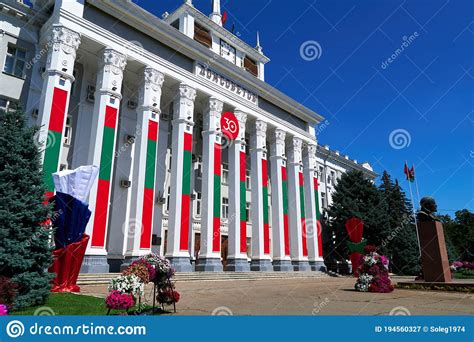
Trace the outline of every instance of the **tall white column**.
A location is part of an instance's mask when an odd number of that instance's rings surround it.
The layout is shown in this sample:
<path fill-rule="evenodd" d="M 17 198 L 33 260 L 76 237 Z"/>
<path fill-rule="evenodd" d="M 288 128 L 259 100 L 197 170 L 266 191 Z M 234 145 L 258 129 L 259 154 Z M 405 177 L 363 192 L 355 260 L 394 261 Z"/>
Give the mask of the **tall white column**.
<path fill-rule="evenodd" d="M 306 149 L 303 152 L 304 176 L 307 182 L 305 188 L 306 232 L 308 247 L 308 256 L 310 265 L 312 270 L 318 270 L 325 269 L 324 261 L 322 255 L 322 241 L 318 189 L 318 172 L 316 154 L 317 148 L 316 144 L 308 144 Z"/>
<path fill-rule="evenodd" d="M 94 183 L 91 190 L 89 207 L 92 213 L 86 232 L 91 236 L 82 269 L 83 272 L 96 273 L 108 272 L 106 243 L 113 176 L 113 170 L 115 154 L 115 147 L 117 132 L 117 126 L 120 104 L 122 96 L 120 92 L 123 79 L 123 73 L 126 63 L 126 56 L 110 48 L 105 48 L 100 63 L 96 86 L 95 101 L 92 116 L 92 127 L 88 163 L 99 166 L 100 170 L 98 178 Z"/>
<path fill-rule="evenodd" d="M 271 262 L 270 245 L 269 217 L 268 181 L 267 162 L 266 137 L 267 123 L 261 120 L 256 120 L 254 127 L 251 133 L 250 143 L 251 165 L 251 214 L 252 230 L 251 255 L 252 253 L 251 268 L 252 271 L 272 271 L 273 269 Z"/>
<path fill-rule="evenodd" d="M 247 242 L 246 244 L 247 230 L 246 201 L 246 160 L 245 127 L 247 118 L 247 114 L 239 110 L 235 110 L 234 113 L 239 123 L 239 135 L 231 144 L 228 151 L 229 161 L 229 210 L 230 216 L 228 222 L 228 253 L 227 264 L 225 268 L 226 271 L 245 272 L 250 271 L 250 266 L 247 257 Z"/>
<path fill-rule="evenodd" d="M 192 151 L 193 140 L 194 110 L 194 101 L 196 97 L 196 90 L 188 85 L 181 83 L 178 90 L 177 97 L 174 103 L 174 109 L 172 125 L 172 154 L 171 173 L 170 196 L 169 221 L 166 257 L 169 258 L 174 268 L 179 272 L 190 272 L 192 269 L 190 261 L 189 241 L 191 226 L 190 218 L 191 200 Z"/>
<path fill-rule="evenodd" d="M 223 106 L 223 102 L 216 98 L 211 97 L 204 112 L 203 118 L 202 147 L 203 145 L 202 164 L 202 187 L 201 222 L 201 243 L 199 257 L 196 266 L 196 271 L 222 271 L 221 252 L 220 217 L 221 207 L 221 155 L 222 149 L 220 127 L 220 123 Z"/>
<path fill-rule="evenodd" d="M 54 187 L 52 173 L 58 172 L 61 159 L 63 137 L 64 133 L 70 97 L 71 86 L 74 81 L 73 72 L 77 49 L 80 43 L 80 35 L 75 32 L 60 25 L 53 25 L 48 38 L 48 43 L 52 45 L 48 51 L 45 79 L 43 83 L 42 96 L 40 101 L 38 121 L 40 128 L 38 135 L 38 142 L 41 144 L 43 151 L 42 155 L 44 178 L 46 189 L 45 195 L 48 200 L 54 193 Z"/>
<path fill-rule="evenodd" d="M 289 222 L 288 219 L 288 193 L 287 174 L 285 150 L 285 140 L 286 132 L 280 129 L 276 129 L 271 133 L 270 146 L 271 176 L 272 192 L 271 190 L 272 208 L 272 225 L 273 267 L 275 271 L 293 271 L 293 267 L 291 263 L 290 252 Z"/>
<path fill-rule="evenodd" d="M 149 253 L 151 249 L 152 225 L 154 213 L 155 201 L 155 177 L 156 173 L 158 140 L 160 109 L 162 87 L 164 80 L 164 75 L 160 72 L 150 67 L 146 67 L 143 71 L 143 83 L 139 92 L 139 105 L 137 109 L 137 131 L 139 133 L 135 139 L 135 145 L 134 172 L 132 184 L 132 207 L 130 216 L 128 219 L 128 240 L 126 257 L 137 257 Z"/>
<path fill-rule="evenodd" d="M 295 271 L 309 271 L 310 267 L 308 260 L 308 252 L 305 228 L 304 188 L 304 180 L 302 162 L 302 139 L 293 137 L 288 147 L 288 194 L 289 216 L 290 240 L 291 259 Z"/>

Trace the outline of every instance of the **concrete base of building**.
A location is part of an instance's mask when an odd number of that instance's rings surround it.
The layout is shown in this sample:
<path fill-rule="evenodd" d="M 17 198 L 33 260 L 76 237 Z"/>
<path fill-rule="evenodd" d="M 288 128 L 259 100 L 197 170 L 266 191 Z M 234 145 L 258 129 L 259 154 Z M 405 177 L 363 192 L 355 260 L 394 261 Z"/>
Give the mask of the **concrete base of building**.
<path fill-rule="evenodd" d="M 86 255 L 84 258 L 80 271 L 80 273 L 109 273 L 109 269 L 110 269 L 106 256 L 102 256 Z"/>
<path fill-rule="evenodd" d="M 320 271 L 325 272 L 327 271 L 327 267 L 326 266 L 322 260 L 321 261 L 317 260 L 319 261 L 309 261 L 310 266 L 312 271 Z"/>
<path fill-rule="evenodd" d="M 274 261 L 273 262 L 273 269 L 274 271 L 285 272 L 289 272 L 294 271 L 294 268 L 290 260 L 276 260 Z"/>
<path fill-rule="evenodd" d="M 177 272 L 192 272 L 193 270 L 192 265 L 189 258 L 187 257 L 167 257 L 169 260 L 172 266 L 175 270 Z"/>
<path fill-rule="evenodd" d="M 294 271 L 311 271 L 311 269 L 310 265 L 308 261 L 292 261 L 292 264 L 294 268 Z"/>
<path fill-rule="evenodd" d="M 250 264 L 250 267 L 251 271 L 271 272 L 272 270 L 273 272 L 273 266 L 271 261 L 269 260 L 252 260 Z"/>
<path fill-rule="evenodd" d="M 199 258 L 197 263 L 195 266 L 195 271 L 198 272 L 222 272 L 223 268 L 221 260 L 216 258 L 205 258 L 201 259 Z"/>
<path fill-rule="evenodd" d="M 131 265 L 132 262 L 138 259 L 138 257 L 125 257 L 125 258 L 120 266 L 120 272 L 122 271 Z"/>
<path fill-rule="evenodd" d="M 238 272 L 249 272 L 250 270 L 250 265 L 247 259 L 227 259 L 227 263 L 224 269 L 225 271 Z"/>

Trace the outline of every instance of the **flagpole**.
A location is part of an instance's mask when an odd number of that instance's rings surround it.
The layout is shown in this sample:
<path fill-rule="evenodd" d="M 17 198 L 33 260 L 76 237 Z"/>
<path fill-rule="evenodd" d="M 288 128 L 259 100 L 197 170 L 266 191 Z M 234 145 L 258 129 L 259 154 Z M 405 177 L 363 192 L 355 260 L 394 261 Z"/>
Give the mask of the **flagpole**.
<path fill-rule="evenodd" d="M 407 175 L 407 180 L 409 184 L 410 196 L 411 196 L 412 208 L 413 214 L 416 230 L 417 239 L 419 250 L 419 257 L 421 257 L 421 248 L 419 236 L 418 229 L 416 214 L 413 195 L 411 184 L 411 183 L 408 176 Z M 408 164 L 406 160 L 405 166 L 406 165 L 408 169 Z M 415 180 L 416 182 L 416 177 Z"/>
<path fill-rule="evenodd" d="M 420 197 L 419 190 L 418 186 L 417 177 L 415 177 L 415 184 L 417 193 L 418 203 L 420 202 Z M 414 169 L 414 164 L 413 167 Z"/>

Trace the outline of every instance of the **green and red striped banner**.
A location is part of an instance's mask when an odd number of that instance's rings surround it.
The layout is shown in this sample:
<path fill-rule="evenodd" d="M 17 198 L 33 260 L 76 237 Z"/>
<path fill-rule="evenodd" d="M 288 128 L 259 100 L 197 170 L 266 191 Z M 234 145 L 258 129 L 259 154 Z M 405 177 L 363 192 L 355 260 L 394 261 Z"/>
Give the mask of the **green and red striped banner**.
<path fill-rule="evenodd" d="M 142 216 L 142 228 L 140 240 L 140 248 L 145 249 L 151 248 L 152 221 L 153 217 L 154 191 L 157 146 L 158 130 L 158 121 L 148 120 L 148 137 L 146 143 L 146 153 L 145 176 Z"/>
<path fill-rule="evenodd" d="M 314 189 L 315 201 L 316 209 L 317 229 L 318 249 L 318 256 L 321 257 L 323 256 L 322 251 L 322 241 L 321 230 L 320 215 L 319 198 L 318 187 L 319 189 L 318 181 L 317 177 L 314 177 Z"/>
<path fill-rule="evenodd" d="M 106 106 L 105 111 L 105 117 L 103 131 L 102 146 L 100 160 L 99 175 L 94 220 L 92 237 L 91 242 L 91 247 L 105 247 L 106 226 L 107 224 L 109 201 L 110 191 L 110 183 L 112 172 L 112 168 L 114 153 L 115 135 L 118 109 L 110 106 Z"/>
<path fill-rule="evenodd" d="M 263 209 L 263 238 L 264 254 L 270 254 L 270 243 L 269 220 L 268 196 L 268 181 L 267 164 L 267 160 L 262 158 L 262 193 L 263 199 L 262 197 Z"/>
<path fill-rule="evenodd" d="M 246 253 L 247 246 L 246 239 L 247 222 L 246 203 L 246 155 L 245 151 L 241 151 L 240 154 L 240 253 Z"/>
<path fill-rule="evenodd" d="M 190 204 L 191 198 L 191 184 L 192 162 L 192 134 L 184 132 L 183 162 L 182 187 L 181 217 L 180 236 L 180 251 L 188 251 L 189 247 Z"/>
<path fill-rule="evenodd" d="M 308 256 L 307 237 L 305 213 L 304 192 L 304 177 L 302 172 L 299 172 L 299 181 L 300 203 L 300 207 L 302 234 L 302 248 L 303 256 Z"/>
<path fill-rule="evenodd" d="M 287 171 L 285 166 L 281 166 L 282 180 L 282 191 L 283 211 L 283 215 L 284 237 L 284 248 L 285 256 L 290 256 L 289 232 L 289 227 L 288 204 L 288 190 L 287 175 Z"/>
<path fill-rule="evenodd" d="M 212 248 L 213 252 L 220 252 L 221 243 L 220 230 L 220 223 L 221 201 L 221 148 L 222 148 L 220 143 L 214 142 L 214 187 L 213 220 L 213 229 Z"/>
<path fill-rule="evenodd" d="M 46 194 L 45 192 L 46 201 L 54 195 L 54 184 L 52 174 L 58 171 L 60 150 L 62 145 L 62 138 L 68 95 L 68 91 L 55 87 L 53 93 L 50 116 L 47 135 L 45 142 L 45 148 L 43 166 L 43 177 L 46 188 Z"/>

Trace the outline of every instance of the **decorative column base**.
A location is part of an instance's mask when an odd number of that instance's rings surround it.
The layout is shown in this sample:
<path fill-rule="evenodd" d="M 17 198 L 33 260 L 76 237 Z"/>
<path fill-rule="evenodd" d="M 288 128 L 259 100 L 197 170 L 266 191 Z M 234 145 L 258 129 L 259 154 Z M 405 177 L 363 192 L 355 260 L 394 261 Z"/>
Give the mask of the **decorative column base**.
<path fill-rule="evenodd" d="M 80 273 L 109 273 L 109 265 L 107 261 L 107 257 L 106 256 L 102 256 L 86 255 L 84 258 L 80 271 Z"/>
<path fill-rule="evenodd" d="M 222 272 L 223 268 L 222 263 L 220 259 L 212 258 L 202 258 L 204 259 L 199 258 L 196 265 L 195 266 L 195 271 L 198 272 Z"/>
<path fill-rule="evenodd" d="M 290 260 L 274 260 L 273 263 L 273 269 L 274 271 L 285 272 L 290 272 L 294 271 L 294 268 Z"/>
<path fill-rule="evenodd" d="M 189 258 L 187 257 L 167 257 L 169 260 L 172 266 L 175 270 L 177 272 L 192 272 L 193 270 L 192 265 Z"/>
<path fill-rule="evenodd" d="M 308 261 L 292 261 L 292 264 L 294 268 L 294 271 L 300 271 L 304 272 L 311 271 L 311 269 L 310 265 Z"/>
<path fill-rule="evenodd" d="M 252 260 L 250 264 L 250 267 L 251 271 L 271 272 L 273 271 L 273 268 L 271 260 L 270 260 L 264 259 L 266 260 Z"/>
<path fill-rule="evenodd" d="M 310 266 L 312 271 L 319 271 L 326 272 L 327 270 L 327 268 L 325 264 L 324 265 L 324 260 L 318 260 L 316 261 L 309 261 Z"/>
<path fill-rule="evenodd" d="M 240 272 L 249 272 L 250 270 L 250 265 L 247 259 L 227 259 L 227 263 L 224 269 L 225 271 Z"/>

